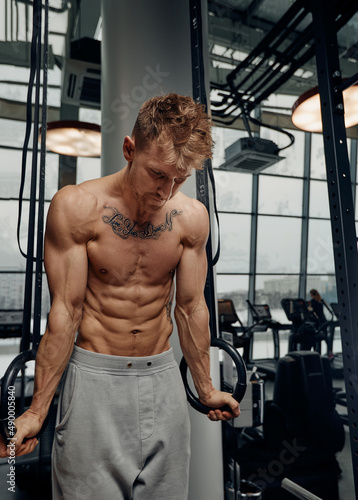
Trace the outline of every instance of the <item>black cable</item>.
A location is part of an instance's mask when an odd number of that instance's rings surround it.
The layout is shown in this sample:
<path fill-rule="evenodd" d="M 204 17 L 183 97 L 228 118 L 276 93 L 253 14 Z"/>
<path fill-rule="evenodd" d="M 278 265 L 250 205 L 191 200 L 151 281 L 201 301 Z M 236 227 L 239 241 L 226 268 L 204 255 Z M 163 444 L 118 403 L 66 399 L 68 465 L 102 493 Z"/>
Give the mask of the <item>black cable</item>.
<path fill-rule="evenodd" d="M 43 70 L 42 114 L 41 125 L 41 143 L 40 160 L 39 183 L 38 218 L 37 229 L 36 267 L 35 272 L 36 279 L 35 284 L 34 319 L 32 346 L 33 349 L 38 347 L 41 337 L 42 281 L 43 274 L 42 269 L 42 263 L 44 228 L 44 211 L 45 189 L 45 174 L 46 152 L 46 139 L 47 117 L 47 97 L 48 75 L 48 57 L 49 53 L 48 28 L 49 0 L 45 0 L 44 17 L 44 39 Z M 41 36 L 39 40 L 41 44 Z"/>
<path fill-rule="evenodd" d="M 193 97 L 196 101 L 201 102 L 208 110 L 204 72 L 204 62 L 202 40 L 202 25 L 201 0 L 190 0 L 189 4 L 190 8 L 191 32 L 191 44 L 193 91 Z M 218 227 L 218 243 L 216 255 L 212 258 L 212 246 L 211 231 L 210 231 L 206 247 L 206 252 L 209 264 L 204 291 L 206 303 L 210 312 L 210 329 L 212 337 L 217 337 L 216 304 L 214 276 L 213 271 L 213 266 L 217 263 L 220 253 L 220 232 Z M 197 195 L 199 200 L 204 204 L 207 209 L 210 217 L 210 205 L 208 185 L 208 175 L 212 185 L 214 201 L 214 206 L 216 213 L 217 222 L 219 223 L 215 197 L 216 198 L 214 177 L 212 167 L 211 160 L 207 159 L 205 163 L 206 168 L 201 171 L 196 172 Z"/>
<path fill-rule="evenodd" d="M 252 134 L 249 123 L 248 118 L 250 118 L 248 113 L 247 113 L 245 108 L 243 105 L 242 110 L 241 117 L 247 132 L 248 132 L 250 138 L 254 137 L 252 135 Z"/>
<path fill-rule="evenodd" d="M 266 124 L 257 119 L 250 116 L 249 115 L 249 120 L 253 122 L 255 124 L 259 126 L 268 128 L 277 131 L 286 135 L 289 137 L 291 142 L 286 146 L 282 148 L 278 148 L 277 152 L 279 152 L 293 145 L 295 141 L 295 139 L 294 135 L 287 131 L 279 127 L 271 125 Z"/>
<path fill-rule="evenodd" d="M 201 4 L 200 0 L 191 0 L 190 4 L 192 23 L 191 39 L 192 47 L 192 59 L 193 95 L 194 99 L 203 104 L 207 111 L 208 107 L 207 97 L 205 87 L 204 66 L 201 25 Z M 216 195 L 215 182 L 211 160 L 207 159 L 205 163 L 205 171 L 208 175 L 212 186 L 214 208 L 218 229 L 218 242 L 215 256 L 212 259 L 211 238 L 210 234 L 208 239 L 207 251 L 210 263 L 213 267 L 218 262 L 220 254 L 220 235 L 219 218 L 216 203 Z M 209 214 L 209 196 L 205 180 L 205 173 L 198 171 L 197 174 L 197 184 L 201 182 L 202 186 L 198 186 L 198 192 L 202 193 L 201 200 L 208 210 Z M 199 176 L 201 181 L 198 181 Z"/>
<path fill-rule="evenodd" d="M 26 106 L 26 123 L 25 136 L 23 146 L 21 176 L 19 192 L 18 220 L 17 227 L 17 237 L 18 247 L 22 256 L 27 258 L 26 253 L 22 250 L 20 240 L 20 233 L 22 213 L 23 197 L 26 175 L 26 168 L 28 148 L 32 125 L 32 97 L 34 84 L 36 73 L 37 42 L 37 40 L 39 35 L 38 24 L 35 20 L 39 16 L 37 2 L 34 2 L 33 11 L 33 28 L 31 45 L 30 66 L 30 71 L 28 88 Z"/>
<path fill-rule="evenodd" d="M 212 266 L 216 265 L 220 257 L 220 239 L 221 241 L 220 234 L 220 224 L 218 211 L 217 207 L 216 186 L 215 181 L 212 164 L 211 160 L 207 160 L 207 170 L 212 188 L 213 196 L 213 203 L 215 216 L 217 224 L 217 228 L 218 232 L 217 237 L 218 241 L 217 242 L 217 249 L 214 257 L 213 257 L 211 262 Z"/>
<path fill-rule="evenodd" d="M 30 203 L 27 247 L 25 281 L 24 306 L 22 332 L 21 351 L 28 350 L 30 346 L 31 334 L 31 321 L 33 272 L 35 227 L 35 218 L 37 165 L 38 137 L 39 113 L 40 80 L 41 62 L 41 27 L 42 9 L 41 0 L 34 0 L 33 7 L 33 35 L 31 45 L 31 63 L 30 78 L 31 88 L 28 93 L 27 110 L 27 121 L 23 154 L 22 173 L 19 200 L 18 241 L 19 242 L 23 188 L 26 174 L 26 163 L 29 138 L 31 130 L 32 100 L 33 81 L 36 75 L 35 88 L 34 121 L 33 141 L 32 164 L 32 170 L 30 192 Z"/>

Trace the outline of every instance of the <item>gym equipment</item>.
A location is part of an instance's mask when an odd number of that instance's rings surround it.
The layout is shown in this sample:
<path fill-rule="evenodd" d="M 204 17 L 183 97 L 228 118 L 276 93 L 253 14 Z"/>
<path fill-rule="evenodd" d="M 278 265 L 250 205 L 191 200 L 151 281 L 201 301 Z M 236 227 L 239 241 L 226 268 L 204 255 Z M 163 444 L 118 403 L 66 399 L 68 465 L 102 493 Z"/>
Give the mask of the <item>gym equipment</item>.
<path fill-rule="evenodd" d="M 329 359 L 314 351 L 291 352 L 278 361 L 272 401 L 266 401 L 263 428 L 263 436 L 256 439 L 248 439 L 244 442 L 240 441 L 238 446 L 230 451 L 230 455 L 240 466 L 241 476 L 263 487 L 263 500 L 283 500 L 287 498 L 287 492 L 282 491 L 281 484 L 282 479 L 287 477 L 312 493 L 327 500 L 338 500 L 338 479 L 341 472 L 335 454 L 343 449 L 345 437 L 344 425 L 335 408 Z"/>
<path fill-rule="evenodd" d="M 330 303 L 330 305 L 328 305 L 323 299 L 323 303 L 326 308 L 329 312 L 331 316 L 329 320 L 328 319 L 327 330 L 327 334 L 328 340 L 330 344 L 331 351 L 333 351 L 333 344 L 334 338 L 335 328 L 340 326 L 340 310 L 338 304 L 339 303 Z"/>
<path fill-rule="evenodd" d="M 9 401 L 13 401 L 17 413 L 23 411 L 25 404 L 25 371 L 26 363 L 35 359 L 37 350 L 41 337 L 42 272 L 42 264 L 44 221 L 45 178 L 47 104 L 48 60 L 48 27 L 49 1 L 45 0 L 44 9 L 44 40 L 42 45 L 42 4 L 41 0 L 34 0 L 33 5 L 33 30 L 31 46 L 31 62 L 27 103 L 26 129 L 23 149 L 21 178 L 19 198 L 19 214 L 17 232 L 20 253 L 26 258 L 25 290 L 23 314 L 21 323 L 18 327 L 21 331 L 21 352 L 11 363 L 2 379 L 1 385 L 0 418 L 0 433 L 5 442 L 17 432 L 14 426 L 14 411 L 9 412 Z M 23 193 L 26 174 L 26 163 L 28 147 L 32 124 L 32 95 L 35 83 L 35 96 L 33 126 L 33 146 L 28 227 L 27 254 L 22 251 L 20 243 L 20 233 Z M 41 66 L 43 60 L 43 81 L 41 131 L 40 165 L 38 167 L 38 147 L 39 143 Z M 20 402 L 20 408 L 16 408 L 15 384 L 19 371 L 22 371 Z M 33 299 L 33 285 L 34 263 L 35 267 L 34 300 Z M 45 429 L 48 419 L 46 419 L 41 431 Z M 36 239 L 35 236 L 35 221 L 37 217 Z M 33 324 L 31 333 L 31 322 L 33 318 Z"/>
<path fill-rule="evenodd" d="M 321 352 L 321 341 L 326 339 L 325 330 L 327 323 L 320 324 L 319 326 L 308 309 L 306 302 L 300 298 L 282 298 L 281 304 L 289 321 L 292 321 L 293 332 L 289 338 L 289 352 L 297 350 L 299 344 L 303 350 L 309 350 L 313 347 L 317 352 Z"/>
<path fill-rule="evenodd" d="M 246 480 L 242 480 L 240 484 L 240 490 L 238 491 L 237 500 L 252 499 L 261 500 L 262 498 L 262 492 L 261 488 L 256 485 L 252 482 Z"/>
<path fill-rule="evenodd" d="M 245 394 L 247 384 L 246 383 L 246 370 L 244 362 L 242 358 L 235 348 L 230 344 L 222 339 L 212 337 L 211 342 L 211 347 L 218 347 L 228 353 L 234 362 L 237 372 L 238 377 L 234 391 L 232 395 L 239 403 Z M 180 364 L 180 369 L 183 380 L 188 402 L 196 410 L 204 414 L 208 414 L 214 408 L 203 405 L 191 390 L 187 378 L 187 364 L 184 357 L 183 357 Z M 223 411 L 230 411 L 229 407 L 225 406 L 219 409 Z"/>
<path fill-rule="evenodd" d="M 291 352 L 279 361 L 272 402 L 266 405 L 264 428 L 265 437 L 270 443 L 273 448 L 279 447 L 285 439 L 295 438 L 307 446 L 313 445 L 321 449 L 323 453 L 328 452 L 336 453 L 344 447 L 344 431 L 343 424 L 335 408 L 329 360 L 314 351 L 301 351 L 299 352 Z"/>
<path fill-rule="evenodd" d="M 24 351 L 15 357 L 10 364 L 1 380 L 1 389 L 0 412 L 2 416 L 0 419 L 0 434 L 4 441 L 7 442 L 15 435 L 16 429 L 13 423 L 14 419 L 9 417 L 8 402 L 16 399 L 16 383 L 19 372 L 25 373 L 24 372 L 27 362 L 35 360 L 37 351 L 35 348 L 30 350 Z M 21 384 L 20 411 L 21 413 L 23 411 L 25 402 L 24 385 L 24 377 L 22 377 Z M 47 426 L 52 407 L 51 405 L 48 416 L 45 420 L 40 432 L 35 436 L 38 437 L 44 432 Z M 12 413 L 11 417 L 15 417 Z"/>
<path fill-rule="evenodd" d="M 232 334 L 232 343 L 235 348 L 243 348 L 243 358 L 246 364 L 248 363 L 250 356 L 250 345 L 251 341 L 250 328 L 246 328 L 241 321 L 237 314 L 232 300 L 227 298 L 223 299 L 218 299 L 219 329 L 220 336 L 223 337 L 223 332 L 228 332 Z M 234 326 L 235 323 L 239 323 L 240 326 Z"/>
<path fill-rule="evenodd" d="M 283 488 L 302 500 L 322 500 L 321 498 L 316 496 L 287 478 L 284 478 L 281 484 L 282 488 Z"/>
<path fill-rule="evenodd" d="M 282 325 L 278 322 L 272 319 L 270 309 L 268 304 L 253 304 L 247 299 L 246 301 L 249 307 L 249 311 L 251 312 L 254 324 L 253 327 L 253 334 L 256 330 L 257 332 L 256 327 L 261 326 L 262 330 L 259 331 L 265 331 L 268 329 L 272 330 L 274 346 L 274 359 L 276 360 L 280 358 L 279 340 L 278 331 Z M 252 342 L 251 344 L 250 360 L 252 357 Z"/>
<path fill-rule="evenodd" d="M 255 366 L 253 369 L 247 371 L 247 386 L 245 394 L 240 404 L 240 418 L 229 421 L 229 424 L 235 428 L 240 429 L 251 429 L 262 425 L 264 416 L 264 407 L 265 401 L 264 386 L 264 382 L 257 370 Z M 224 379 L 224 390 L 231 390 L 235 387 L 236 379 L 233 368 L 231 357 L 226 361 L 224 357 L 224 367 L 223 371 Z M 231 380 L 228 380 L 225 376 L 225 364 L 227 364 L 227 372 L 230 368 L 232 376 Z"/>
<path fill-rule="evenodd" d="M 327 348 L 334 354 L 331 357 L 331 365 L 332 375 L 335 377 L 339 377 L 343 376 L 344 369 L 343 364 L 343 352 L 334 352 L 333 347 L 334 337 L 336 328 L 340 326 L 340 317 L 341 311 L 338 303 L 330 303 L 329 307 L 325 302 L 324 304 L 331 313 L 332 316 L 327 325 Z M 341 337 L 341 330 L 339 330 L 339 334 Z"/>
<path fill-rule="evenodd" d="M 258 367 L 259 371 L 267 375 L 270 379 L 274 379 L 278 361 L 280 357 L 280 350 L 279 331 L 288 330 L 292 330 L 292 324 L 282 324 L 272 318 L 269 305 L 267 304 L 253 304 L 247 299 L 246 301 L 252 316 L 253 322 L 254 322 L 251 328 L 252 334 L 249 359 L 250 364 L 253 364 Z M 271 329 L 274 346 L 274 353 L 273 358 L 259 359 L 253 359 L 253 351 L 254 333 L 268 331 L 266 330 Z"/>

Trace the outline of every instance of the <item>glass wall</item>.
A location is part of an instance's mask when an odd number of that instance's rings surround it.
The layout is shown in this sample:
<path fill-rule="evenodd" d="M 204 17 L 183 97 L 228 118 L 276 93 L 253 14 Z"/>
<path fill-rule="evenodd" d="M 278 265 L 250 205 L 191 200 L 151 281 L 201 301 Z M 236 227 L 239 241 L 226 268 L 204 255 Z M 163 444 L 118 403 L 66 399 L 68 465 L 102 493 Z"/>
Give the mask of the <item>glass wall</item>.
<path fill-rule="evenodd" d="M 0 119 L 1 136 L 0 141 L 0 276 L 0 310 L 16 309 L 23 310 L 26 260 L 21 253 L 17 240 L 17 231 L 19 216 L 19 195 L 22 165 L 22 150 L 25 133 L 25 122 L 6 119 Z M 19 233 L 20 249 L 26 254 L 28 241 L 30 192 L 32 159 L 31 147 L 28 152 L 26 164 L 26 172 L 21 209 L 21 221 Z M 58 188 L 59 164 L 59 155 L 47 152 L 45 174 L 45 218 L 51 200 Z M 100 159 L 92 159 L 80 158 L 77 163 L 77 183 L 100 176 Z M 43 273 L 42 326 L 43 333 L 50 306 L 50 300 L 45 273 Z"/>
<path fill-rule="evenodd" d="M 279 302 L 285 297 L 309 299 L 309 290 L 316 287 L 327 302 L 337 302 L 334 261 L 322 134 L 308 134 L 294 130 L 295 144 L 279 153 L 284 159 L 257 174 L 221 171 L 219 166 L 225 162 L 225 149 L 240 137 L 247 137 L 247 133 L 215 127 L 214 134 L 216 145 L 215 156 L 213 161 L 217 192 L 217 202 L 220 219 L 221 255 L 217 268 L 217 289 L 219 298 L 232 297 L 242 322 L 250 321 L 245 300 L 249 298 L 258 304 L 269 303 L 274 319 L 284 323 L 289 322 Z M 278 144 L 287 144 L 286 135 L 261 127 L 261 136 Z M 356 158 L 356 154 L 351 154 L 351 149 L 357 147 L 356 141 L 348 140 L 349 157 Z M 356 165 L 351 165 L 355 180 Z M 257 177 L 257 182 L 252 181 Z"/>

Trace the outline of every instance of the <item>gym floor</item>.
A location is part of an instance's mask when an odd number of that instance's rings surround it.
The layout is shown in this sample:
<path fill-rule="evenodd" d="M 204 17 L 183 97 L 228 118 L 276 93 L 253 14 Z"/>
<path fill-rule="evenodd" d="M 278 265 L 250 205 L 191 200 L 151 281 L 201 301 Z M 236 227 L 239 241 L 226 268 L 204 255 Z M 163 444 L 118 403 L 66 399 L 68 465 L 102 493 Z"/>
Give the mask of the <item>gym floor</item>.
<path fill-rule="evenodd" d="M 49 471 L 45 470 L 40 480 L 36 480 L 36 475 L 27 471 L 26 484 L 29 485 L 29 478 L 31 478 L 32 486 L 29 490 L 21 489 L 21 484 L 16 484 L 14 492 L 8 490 L 9 486 L 8 482 L 9 466 L 6 459 L 0 459 L 0 488 L 2 500 L 51 500 L 50 479 Z M 351 456 L 349 431 L 346 426 L 346 437 L 344 449 L 336 455 L 342 471 L 339 482 L 339 498 L 342 500 L 353 500 L 355 497 Z M 13 357 L 19 351 L 16 342 L 12 341 L 6 345 L 2 345 L 2 353 L 0 357 L 0 374 L 4 373 L 6 368 Z M 333 373 L 333 383 L 334 387 L 344 389 L 343 372 L 337 371 Z M 265 383 L 265 391 L 266 399 L 271 399 L 273 390 L 273 382 L 268 379 Z M 256 357 L 261 357 L 257 355 L 263 353 L 264 345 L 260 346 L 260 339 L 255 346 Z M 16 471 L 18 481 L 19 477 L 18 471 L 23 472 L 26 468 L 21 465 L 21 457 L 17 461 L 18 467 Z M 347 411 L 345 408 L 337 406 L 337 411 L 343 414 Z M 290 493 L 287 493 L 287 499 L 294 498 Z M 285 344 L 283 341 L 282 352 L 285 353 Z M 262 343 L 267 341 L 262 337 Z M 27 466 L 28 470 L 32 466 Z"/>

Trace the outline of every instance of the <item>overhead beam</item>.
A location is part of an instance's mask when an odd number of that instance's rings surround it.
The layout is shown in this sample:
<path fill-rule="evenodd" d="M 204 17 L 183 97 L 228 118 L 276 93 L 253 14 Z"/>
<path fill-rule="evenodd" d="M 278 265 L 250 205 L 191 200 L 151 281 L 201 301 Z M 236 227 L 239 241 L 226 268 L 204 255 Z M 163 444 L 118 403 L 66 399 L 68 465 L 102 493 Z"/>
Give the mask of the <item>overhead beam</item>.
<path fill-rule="evenodd" d="M 291 115 L 287 114 L 266 111 L 262 110 L 260 115 L 260 119 L 263 123 L 284 129 L 288 130 L 292 130 L 301 132 L 303 131 L 294 126 L 291 119 Z M 215 126 L 232 129 L 246 131 L 246 127 L 240 117 L 232 124 L 226 124 L 222 123 L 215 117 L 213 117 L 213 121 Z M 346 130 L 347 138 L 358 140 L 358 126 L 354 126 Z M 259 128 L 257 125 L 251 124 L 250 125 L 252 132 L 259 132 Z"/>
<path fill-rule="evenodd" d="M 304 67 L 304 71 L 311 71 L 312 75 L 311 77 L 305 79 L 297 77 L 294 75 L 283 85 L 280 88 L 280 94 L 285 95 L 294 95 L 299 96 L 306 91 L 317 85 L 317 80 L 315 70 L 309 69 L 308 67 Z M 209 76 L 213 87 L 217 86 L 222 86 L 227 84 L 227 75 L 233 70 L 223 68 L 215 67 L 211 63 Z M 264 69 L 257 70 L 256 77 L 259 77 L 264 71 L 265 67 Z M 226 62 L 231 64 L 235 64 L 228 57 Z M 214 55 L 210 57 L 213 59 L 217 59 Z M 236 60 L 236 65 L 238 62 Z M 221 58 L 223 60 L 222 55 Z"/>
<path fill-rule="evenodd" d="M 249 54 L 253 53 L 253 48 L 262 45 L 262 53 L 258 56 L 268 61 L 271 57 L 270 51 L 266 51 L 266 46 L 262 41 L 269 35 L 270 29 L 261 29 L 260 33 L 248 23 L 244 16 L 236 14 L 240 11 L 231 8 L 234 12 L 232 18 L 215 15 L 209 16 L 210 33 L 209 46 L 212 52 L 213 45 L 217 44 Z M 317 84 L 313 45 L 313 32 L 309 31 L 310 20 L 308 14 L 304 19 L 305 29 L 310 37 L 306 42 L 302 39 L 302 46 L 297 55 L 297 64 L 292 73 L 288 72 L 286 80 L 284 76 L 285 72 L 285 63 L 279 57 L 277 61 L 283 64 L 282 70 L 278 71 L 275 77 L 280 87 L 280 94 L 299 95 Z M 355 54 L 354 45 L 350 47 L 344 33 L 340 30 L 340 43 L 339 52 L 341 56 L 341 72 L 344 77 L 349 77 L 356 72 L 356 59 L 350 55 Z M 300 34 L 293 23 L 291 32 L 290 29 L 281 40 L 278 47 L 284 59 L 286 47 L 289 47 L 288 60 L 292 60 L 290 53 L 300 37 Z M 344 26 L 356 10 L 355 4 L 349 0 L 345 0 L 335 13 L 342 12 L 342 16 L 337 16 L 336 25 L 339 30 Z M 227 78 L 230 73 L 229 69 L 211 66 L 210 71 L 210 79 L 213 85 L 227 85 Z M 252 82 L 259 81 L 263 70 L 256 68 L 256 64 L 250 64 L 241 71 L 243 79 L 248 75 L 243 72 L 252 72 Z M 211 53 L 210 57 L 212 61 L 216 60 L 242 66 L 239 62 L 230 57 L 230 53 L 219 56 Z M 210 2 L 217 9 L 222 9 L 223 16 L 228 16 L 228 6 L 224 9 L 225 4 L 218 2 Z M 312 77 L 306 78 L 301 78 L 295 74 L 298 68 L 312 73 Z M 297 19 L 303 15 L 307 7 L 299 13 Z M 263 64 L 261 68 L 266 69 L 268 64 Z M 274 51 L 271 59 L 276 59 Z M 305 7 L 303 1 L 301 7 Z"/>

